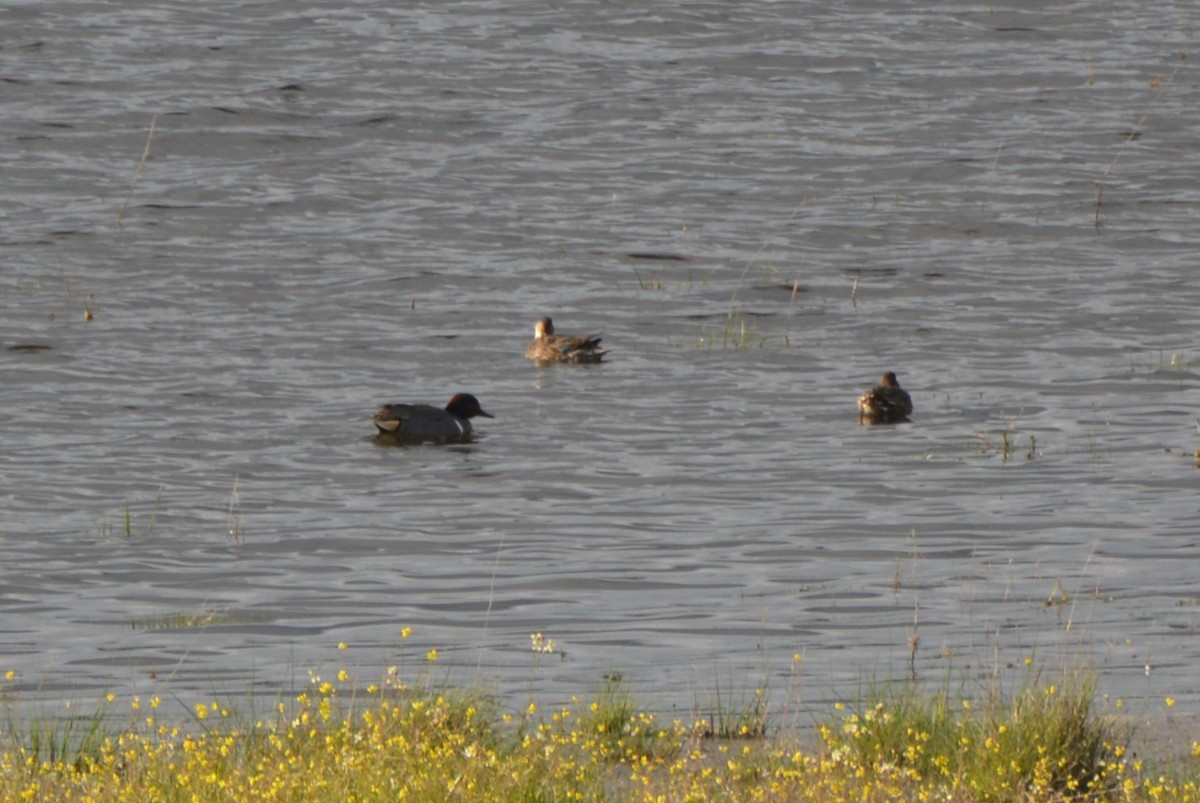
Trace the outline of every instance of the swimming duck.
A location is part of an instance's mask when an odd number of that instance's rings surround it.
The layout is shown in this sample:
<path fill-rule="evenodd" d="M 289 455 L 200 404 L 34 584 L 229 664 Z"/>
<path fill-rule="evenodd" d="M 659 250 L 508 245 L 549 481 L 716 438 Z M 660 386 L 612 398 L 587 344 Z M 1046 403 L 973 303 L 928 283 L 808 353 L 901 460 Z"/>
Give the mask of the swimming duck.
<path fill-rule="evenodd" d="M 491 414 L 483 410 L 478 400 L 472 394 L 460 393 L 452 397 L 443 410 L 430 405 L 392 404 L 383 405 L 372 419 L 380 434 L 411 441 L 466 441 L 472 436 L 473 429 L 469 419 L 479 416 L 493 418 Z"/>
<path fill-rule="evenodd" d="M 900 387 L 895 372 L 888 371 L 882 375 L 880 384 L 860 396 L 856 403 L 860 420 L 872 423 L 893 423 L 907 420 L 914 409 L 910 395 Z"/>
<path fill-rule="evenodd" d="M 535 338 L 527 348 L 525 356 L 539 364 L 560 363 L 599 363 L 607 352 L 600 349 L 601 336 L 597 334 L 591 334 L 579 336 L 556 335 L 551 317 L 544 317 L 535 322 Z"/>

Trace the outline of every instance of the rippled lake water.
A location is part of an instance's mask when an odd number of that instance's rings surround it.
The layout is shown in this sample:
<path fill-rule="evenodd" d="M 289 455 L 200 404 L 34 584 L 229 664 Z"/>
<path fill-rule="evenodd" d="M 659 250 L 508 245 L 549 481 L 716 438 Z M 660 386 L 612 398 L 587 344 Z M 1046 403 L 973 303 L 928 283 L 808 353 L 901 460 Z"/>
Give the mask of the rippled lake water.
<path fill-rule="evenodd" d="M 346 666 L 364 686 L 398 663 L 409 676 L 484 683 L 514 698 L 585 695 L 615 672 L 656 708 L 694 711 L 764 685 L 776 705 L 821 707 L 870 678 L 982 678 L 1025 659 L 1095 667 L 1103 690 L 1153 714 L 1169 693 L 1183 712 L 1199 706 L 1197 548 L 1197 258 L 1200 242 L 1195 14 L 1186 4 L 797 2 L 499 3 L 77 3 L 48 1 L 0 9 L 0 209 L 0 530 L 3 665 L 16 698 L 91 701 L 108 691 L 190 700 L 293 692 L 313 672 Z M 368 418 L 381 401 L 443 402 L 469 390 L 494 414 L 469 446 L 381 448 Z M 536 318 L 549 313 L 562 331 L 603 331 L 612 359 L 602 366 L 537 368 L 522 357 Z M 891 368 L 916 401 L 911 424 L 859 428 L 853 399 Z M 541 632 L 564 654 L 535 656 L 529 635 Z"/>

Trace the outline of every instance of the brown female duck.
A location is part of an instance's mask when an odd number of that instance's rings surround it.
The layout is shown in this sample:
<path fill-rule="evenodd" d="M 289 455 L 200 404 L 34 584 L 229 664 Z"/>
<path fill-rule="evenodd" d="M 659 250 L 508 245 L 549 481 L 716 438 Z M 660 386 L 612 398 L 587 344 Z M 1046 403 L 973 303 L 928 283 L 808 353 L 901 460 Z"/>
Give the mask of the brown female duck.
<path fill-rule="evenodd" d="M 893 423 L 905 421 L 914 410 L 910 395 L 900 387 L 895 372 L 888 371 L 882 376 L 880 384 L 861 395 L 857 401 L 857 407 L 860 421 L 870 423 Z"/>
<path fill-rule="evenodd" d="M 601 336 L 597 334 L 577 336 L 555 334 L 553 323 L 550 317 L 544 317 L 535 322 L 535 338 L 526 349 L 525 357 L 540 364 L 563 363 L 600 363 L 607 352 L 600 349 Z"/>

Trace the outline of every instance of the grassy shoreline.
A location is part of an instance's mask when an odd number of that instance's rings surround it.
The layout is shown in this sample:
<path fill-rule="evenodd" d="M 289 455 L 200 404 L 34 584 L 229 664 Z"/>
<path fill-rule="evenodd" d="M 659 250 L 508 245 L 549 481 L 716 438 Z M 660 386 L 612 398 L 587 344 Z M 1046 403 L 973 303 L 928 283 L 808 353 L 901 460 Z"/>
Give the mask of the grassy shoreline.
<path fill-rule="evenodd" d="M 1013 690 L 982 689 L 970 697 L 948 687 L 907 683 L 876 686 L 816 717 L 813 733 L 799 733 L 767 723 L 767 713 L 756 698 L 695 722 L 664 718 L 641 708 L 628 688 L 617 681 L 548 711 L 531 701 L 519 711 L 505 712 L 494 695 L 468 688 L 438 688 L 426 678 L 409 685 L 395 668 L 364 689 L 343 669 L 330 681 L 310 673 L 308 688 L 291 700 L 277 703 L 268 717 L 250 720 L 218 701 L 196 702 L 187 723 L 160 722 L 158 697 L 131 699 L 129 725 L 115 728 L 105 708 L 69 727 L 33 723 L 9 724 L 0 751 L 0 800 L 174 801 L 263 800 L 812 800 L 1056 801 L 1061 800 L 1200 800 L 1200 744 L 1178 745 L 1178 756 L 1138 757 L 1128 749 L 1133 730 L 1120 710 L 1098 711 L 1094 675 L 1060 670 L 1051 678 L 1027 662 L 1025 676 Z M 722 720 L 738 727 L 714 728 Z"/>

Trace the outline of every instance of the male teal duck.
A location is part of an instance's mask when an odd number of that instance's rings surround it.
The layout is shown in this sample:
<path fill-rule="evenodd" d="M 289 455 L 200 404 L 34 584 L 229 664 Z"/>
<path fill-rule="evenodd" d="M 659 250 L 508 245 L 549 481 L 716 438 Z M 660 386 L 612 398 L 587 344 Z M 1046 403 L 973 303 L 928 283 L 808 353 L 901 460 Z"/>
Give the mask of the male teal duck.
<path fill-rule="evenodd" d="M 601 362 L 606 351 L 600 349 L 601 336 L 597 334 L 592 334 L 577 336 L 555 334 L 553 323 L 550 317 L 544 317 L 535 322 L 535 338 L 528 347 L 525 354 L 527 358 L 540 364 L 563 363 L 571 363 L 576 364 Z"/>
<path fill-rule="evenodd" d="M 451 398 L 445 408 L 441 409 L 430 405 L 390 404 L 383 405 L 373 417 L 373 422 L 381 434 L 408 441 L 464 441 L 469 439 L 473 431 L 470 419 L 478 416 L 493 418 L 491 414 L 484 411 L 476 397 L 467 393 L 458 393 Z"/>
<path fill-rule="evenodd" d="M 857 401 L 857 407 L 860 421 L 870 423 L 893 423 L 905 421 L 914 410 L 910 395 L 900 387 L 895 372 L 888 371 L 882 375 L 880 384 L 861 395 Z"/>

